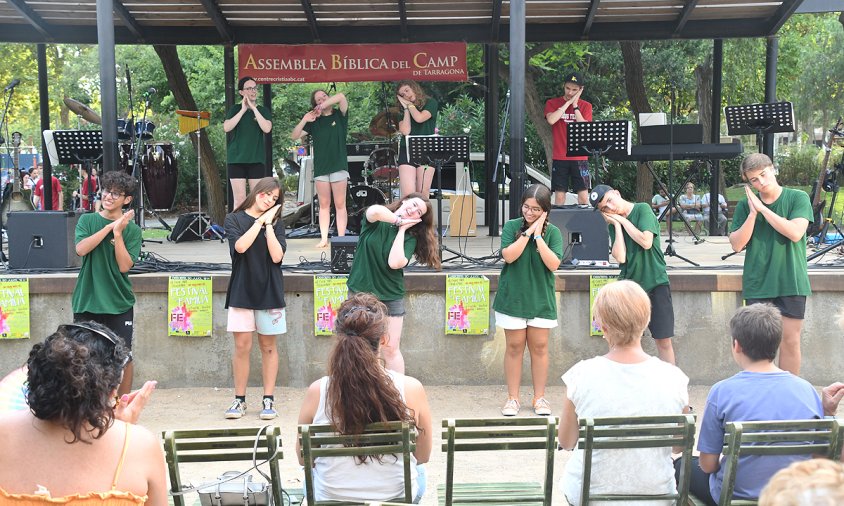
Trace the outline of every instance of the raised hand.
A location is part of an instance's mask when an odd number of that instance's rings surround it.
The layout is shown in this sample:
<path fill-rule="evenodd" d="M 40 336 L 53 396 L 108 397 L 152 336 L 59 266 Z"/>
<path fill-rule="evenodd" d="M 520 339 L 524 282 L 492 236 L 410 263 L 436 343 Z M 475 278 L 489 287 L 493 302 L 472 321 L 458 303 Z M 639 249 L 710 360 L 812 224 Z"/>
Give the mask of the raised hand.
<path fill-rule="evenodd" d="M 137 423 L 142 411 L 151 397 L 153 391 L 157 385 L 157 381 L 148 381 L 139 389 L 131 392 L 122 396 L 114 410 L 115 418 L 125 422 L 133 424 Z"/>
<path fill-rule="evenodd" d="M 264 225 L 271 224 L 274 218 L 278 212 L 281 208 L 281 205 L 276 205 L 262 214 L 257 220 Z"/>
<path fill-rule="evenodd" d="M 121 234 L 128 224 L 130 222 L 133 220 L 135 213 L 133 209 L 126 212 L 118 219 L 113 222 L 113 232 L 116 234 Z"/>

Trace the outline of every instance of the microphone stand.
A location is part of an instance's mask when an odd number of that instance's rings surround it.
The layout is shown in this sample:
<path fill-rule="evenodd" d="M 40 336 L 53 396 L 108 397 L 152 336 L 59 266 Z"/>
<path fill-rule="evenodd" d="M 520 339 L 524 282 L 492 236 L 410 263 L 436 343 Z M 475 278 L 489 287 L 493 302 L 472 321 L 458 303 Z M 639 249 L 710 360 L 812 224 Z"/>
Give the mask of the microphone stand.
<path fill-rule="evenodd" d="M 499 144 L 496 156 L 492 179 L 493 184 L 498 182 L 498 168 L 501 164 L 501 173 L 499 195 L 500 222 L 491 224 L 490 236 L 499 236 L 498 228 L 504 224 L 505 220 L 505 183 L 506 175 L 505 164 L 501 163 L 502 153 L 505 135 L 509 119 L 509 112 L 511 100 L 511 94 L 509 88 L 506 93 L 505 105 L 503 113 L 503 120 L 500 120 Z M 486 165 L 490 161 L 485 161 Z M 491 228 L 495 228 L 494 232 Z"/>
<path fill-rule="evenodd" d="M 673 186 L 674 156 L 673 149 L 673 128 L 675 120 L 676 94 L 676 89 L 672 82 L 671 89 L 671 103 L 669 127 L 669 165 L 668 169 L 669 203 L 669 210 L 676 210 L 676 201 Z M 673 256 L 689 263 L 694 266 L 698 267 L 700 265 L 678 254 L 673 246 L 673 212 L 669 212 L 667 223 L 668 227 L 668 243 L 664 252 L 665 256 Z"/>
<path fill-rule="evenodd" d="M 2 132 L 6 132 L 6 137 L 8 137 L 8 124 L 6 120 L 10 104 L 11 99 L 14 93 L 15 86 L 11 86 L 11 88 L 8 88 L 4 91 L 8 91 L 5 102 L 2 117 L 0 117 L 0 144 L 3 144 Z M 0 263 L 4 268 L 8 268 L 8 260 L 3 250 L 3 242 L 2 233 L 0 233 Z M 0 189 L 0 210 L 3 207 L 5 198 L 5 184 L 4 187 Z M 4 229 L 3 217 L 3 213 L 0 211 L 0 229 Z M 6 149 L 8 155 L 9 153 L 9 145 L 6 143 Z M 12 172 L 12 177 L 15 177 L 13 170 Z M 14 160 L 14 157 L 10 156 Z"/>

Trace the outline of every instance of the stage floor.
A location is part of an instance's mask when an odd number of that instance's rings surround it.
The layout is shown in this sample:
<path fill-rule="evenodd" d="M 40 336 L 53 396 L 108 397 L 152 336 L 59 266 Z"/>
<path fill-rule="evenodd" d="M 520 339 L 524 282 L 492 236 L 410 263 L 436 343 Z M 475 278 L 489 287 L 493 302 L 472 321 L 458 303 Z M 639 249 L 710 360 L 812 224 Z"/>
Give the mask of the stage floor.
<path fill-rule="evenodd" d="M 674 249 L 678 256 L 665 256 L 670 271 L 703 270 L 730 270 L 742 269 L 744 254 L 740 253 L 722 260 L 722 256 L 732 253 L 728 238 L 724 236 L 704 236 L 702 243 L 694 244 L 694 237 L 685 232 L 674 233 Z M 504 261 L 494 261 L 500 246 L 500 237 L 489 237 L 487 227 L 478 227 L 476 237 L 444 237 L 443 245 L 470 258 L 466 259 L 458 258 L 444 263 L 444 270 L 501 270 Z M 230 263 L 228 244 L 217 240 L 175 243 L 167 242 L 160 244 L 145 241 L 143 250 L 171 262 L 200 263 Z M 327 269 L 330 256 L 330 248 L 317 249 L 318 238 L 289 238 L 287 251 L 283 264 L 287 267 L 294 267 L 301 264 L 309 266 L 309 270 L 317 271 L 315 263 L 325 263 Z M 840 247 L 810 262 L 810 269 L 844 267 L 844 258 Z M 665 252 L 667 244 L 664 234 L 661 239 L 660 248 Z M 569 264 L 562 264 L 560 270 L 569 270 L 577 268 Z M 443 259 L 455 257 L 445 250 Z M 580 265 L 591 269 L 595 267 Z M 809 254 L 815 251 L 809 248 Z"/>

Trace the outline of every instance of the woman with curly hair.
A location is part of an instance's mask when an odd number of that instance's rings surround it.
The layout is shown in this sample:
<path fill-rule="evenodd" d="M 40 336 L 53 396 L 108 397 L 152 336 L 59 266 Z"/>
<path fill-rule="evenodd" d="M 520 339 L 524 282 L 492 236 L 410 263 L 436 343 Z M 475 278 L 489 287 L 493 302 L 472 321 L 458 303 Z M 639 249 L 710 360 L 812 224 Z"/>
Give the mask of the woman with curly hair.
<path fill-rule="evenodd" d="M 550 329 L 557 326 L 557 312 L 554 271 L 559 267 L 562 259 L 562 236 L 559 228 L 547 221 L 551 206 L 551 191 L 543 185 L 534 183 L 524 191 L 522 199 L 522 217 L 511 220 L 504 224 L 501 235 L 501 253 L 505 263 L 500 276 L 498 289 L 493 306 L 496 324 L 504 329 L 506 344 L 504 369 L 508 392 L 508 398 L 501 410 L 503 416 L 516 416 L 520 409 L 519 393 L 523 358 L 526 344 L 530 354 L 534 394 L 532 406 L 536 415 L 545 416 L 552 414 L 550 405 L 545 396 L 549 362 L 548 343 Z"/>
<path fill-rule="evenodd" d="M 425 474 L 423 464 L 428 461 L 432 447 L 432 419 L 425 390 L 417 379 L 384 368 L 379 357 L 380 348 L 389 341 L 387 307 L 369 293 L 356 293 L 340 305 L 336 322 L 336 342 L 329 358 L 328 375 L 312 383 L 306 393 L 298 419 L 298 424 L 330 424 L 341 434 L 362 434 L 367 424 L 401 420 L 411 422 L 418 432 L 415 451 L 411 457 L 412 492 L 415 504 L 420 501 L 425 489 Z M 388 500 L 402 496 L 404 492 L 403 463 L 397 456 L 385 455 L 377 457 L 352 457 L 318 458 L 314 464 L 314 484 L 316 499 L 341 501 Z M 304 464 L 298 441 L 297 452 L 300 464 Z"/>
<path fill-rule="evenodd" d="M 138 391 L 118 398 L 117 389 L 131 355 L 122 340 L 106 327 L 94 322 L 63 324 L 42 343 L 33 346 L 27 362 L 28 396 L 29 411 L 17 411 L 0 416 L 0 504 L 42 504 L 75 503 L 121 505 L 144 504 L 155 506 L 166 506 L 168 501 L 164 457 L 157 437 L 145 429 L 122 420 L 135 420 L 153 385 L 148 381 L 140 395 Z"/>
<path fill-rule="evenodd" d="M 355 258 L 347 283 L 350 292 L 367 292 L 373 294 L 386 305 L 389 318 L 388 329 L 389 339 L 380 350 L 388 369 L 404 373 L 404 360 L 399 348 L 405 311 L 404 298 L 405 292 L 403 270 L 414 254 L 420 263 L 440 270 L 440 258 L 433 226 L 432 206 L 422 194 L 412 193 L 387 206 L 374 205 L 367 208 L 357 246 Z"/>
<path fill-rule="evenodd" d="M 397 100 L 403 111 L 399 124 L 399 130 L 402 135 L 398 160 L 401 195 L 405 196 L 415 192 L 428 196 L 435 170 L 434 168 L 426 165 L 416 167 L 409 163 L 405 136 L 412 135 L 435 135 L 438 109 L 438 104 L 436 100 L 425 93 L 419 84 L 411 80 L 401 80 L 397 85 Z"/>

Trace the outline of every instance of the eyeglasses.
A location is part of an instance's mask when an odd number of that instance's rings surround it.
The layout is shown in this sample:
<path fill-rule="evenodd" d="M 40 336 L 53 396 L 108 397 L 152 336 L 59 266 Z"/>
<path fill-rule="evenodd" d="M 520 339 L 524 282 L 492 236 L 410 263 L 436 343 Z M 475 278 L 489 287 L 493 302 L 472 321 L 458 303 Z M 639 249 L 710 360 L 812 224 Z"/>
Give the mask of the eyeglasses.
<path fill-rule="evenodd" d="M 112 191 L 105 191 L 102 193 L 102 197 L 110 197 L 114 199 L 122 198 L 127 194 L 123 193 L 120 193 Z"/>
<path fill-rule="evenodd" d="M 535 213 L 539 213 L 543 212 L 543 209 L 538 207 L 531 207 L 527 205 L 523 205 L 522 208 L 523 211 L 528 212 L 526 211 L 531 211 Z"/>
<path fill-rule="evenodd" d="M 73 328 L 82 329 L 94 333 L 110 342 L 111 343 L 116 346 L 117 345 L 117 341 L 114 336 L 108 334 L 91 326 L 79 323 L 60 324 L 60 329 L 62 328 L 66 329 Z M 128 362 L 132 360 L 132 353 L 130 349 L 121 366 L 124 369 Z"/>
<path fill-rule="evenodd" d="M 258 89 L 257 86 L 251 86 L 249 87 L 245 87 L 244 86 L 243 91 L 254 91 Z"/>

